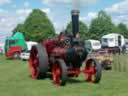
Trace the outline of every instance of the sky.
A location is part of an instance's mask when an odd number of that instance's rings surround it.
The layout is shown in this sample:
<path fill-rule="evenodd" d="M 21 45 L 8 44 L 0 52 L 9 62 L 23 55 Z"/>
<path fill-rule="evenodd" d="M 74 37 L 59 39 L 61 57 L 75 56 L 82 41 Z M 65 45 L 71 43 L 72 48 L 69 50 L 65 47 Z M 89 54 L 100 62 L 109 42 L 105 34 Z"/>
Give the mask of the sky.
<path fill-rule="evenodd" d="M 36 9 L 38 8 L 47 13 L 47 14 L 49 18 L 52 22 L 53 23 L 57 33 L 58 33 L 65 28 L 67 24 L 71 19 L 71 15 L 70 13 L 72 9 L 79 9 L 80 11 L 80 19 L 88 25 L 90 24 L 91 20 L 97 17 L 97 13 L 101 10 L 103 10 L 105 11 L 111 16 L 114 23 L 117 24 L 121 22 L 122 22 L 128 25 L 128 0 L 0 0 L 0 43 L 4 42 L 5 39 L 13 33 L 11 31 L 15 28 L 17 24 L 22 23 L 24 22 L 26 18 L 32 11 L 32 9 Z"/>

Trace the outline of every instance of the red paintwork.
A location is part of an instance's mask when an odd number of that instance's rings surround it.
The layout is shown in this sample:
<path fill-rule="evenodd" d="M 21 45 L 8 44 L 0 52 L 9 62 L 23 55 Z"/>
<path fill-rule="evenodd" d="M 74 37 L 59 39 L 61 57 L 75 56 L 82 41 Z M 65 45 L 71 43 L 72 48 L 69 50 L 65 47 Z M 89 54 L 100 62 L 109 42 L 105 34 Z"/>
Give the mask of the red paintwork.
<path fill-rule="evenodd" d="M 20 46 L 15 46 L 17 47 L 13 46 L 12 47 L 11 46 L 9 50 L 6 54 L 7 59 L 8 58 L 12 58 L 14 53 L 16 52 L 21 53 L 22 49 L 22 47 Z"/>
<path fill-rule="evenodd" d="M 48 40 L 43 41 L 42 45 L 46 48 L 48 55 L 49 59 L 51 55 L 52 56 L 57 56 L 63 59 L 64 61 L 65 59 L 66 48 L 61 46 L 60 42 L 59 41 L 59 40 L 48 39 Z"/>
<path fill-rule="evenodd" d="M 69 69 L 71 70 L 67 70 L 67 74 L 72 75 L 78 75 L 82 72 L 84 72 L 79 69 Z"/>
<path fill-rule="evenodd" d="M 86 67 L 84 72 L 88 82 L 94 82 L 95 77 L 96 78 L 96 71 L 98 71 L 96 70 L 96 65 L 94 64 L 94 65 L 92 64 L 93 63 L 93 60 L 92 59 L 90 59 L 86 62 Z M 93 66 L 92 65 L 93 65 Z"/>
<path fill-rule="evenodd" d="M 37 69 L 38 69 L 39 66 L 38 61 L 37 55 L 38 53 L 36 48 L 34 47 L 33 46 L 33 50 L 31 55 L 33 56 L 30 56 L 34 58 L 30 58 L 29 63 L 30 61 L 29 67 L 30 65 L 30 71 L 32 78 L 36 79 L 37 77 L 38 79 L 39 74 Z"/>

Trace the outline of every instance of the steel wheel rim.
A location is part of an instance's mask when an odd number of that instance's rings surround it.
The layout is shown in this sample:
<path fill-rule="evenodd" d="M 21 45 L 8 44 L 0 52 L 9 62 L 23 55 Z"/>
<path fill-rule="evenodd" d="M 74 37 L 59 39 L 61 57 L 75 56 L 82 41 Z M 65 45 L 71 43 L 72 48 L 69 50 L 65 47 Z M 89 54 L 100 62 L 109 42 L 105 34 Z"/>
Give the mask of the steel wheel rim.
<path fill-rule="evenodd" d="M 93 83 L 94 82 L 96 78 L 96 75 L 97 71 L 96 73 L 97 70 L 95 62 L 92 60 L 91 60 L 87 62 L 85 70 L 87 71 L 85 73 L 87 81 Z"/>
<path fill-rule="evenodd" d="M 18 59 L 19 57 L 19 53 L 17 52 L 15 53 L 14 54 L 14 59 Z"/>
<path fill-rule="evenodd" d="M 55 62 L 55 63 L 52 70 L 53 79 L 53 83 L 57 84 L 55 85 L 60 85 L 62 80 L 61 81 L 61 76 L 62 72 L 60 66 L 59 67 L 59 62 Z"/>
<path fill-rule="evenodd" d="M 30 60 L 29 64 L 30 62 L 30 71 L 32 78 L 37 79 L 39 75 L 39 65 L 38 56 L 38 52 L 35 46 L 34 46 L 31 51 L 30 58 L 29 62 Z"/>

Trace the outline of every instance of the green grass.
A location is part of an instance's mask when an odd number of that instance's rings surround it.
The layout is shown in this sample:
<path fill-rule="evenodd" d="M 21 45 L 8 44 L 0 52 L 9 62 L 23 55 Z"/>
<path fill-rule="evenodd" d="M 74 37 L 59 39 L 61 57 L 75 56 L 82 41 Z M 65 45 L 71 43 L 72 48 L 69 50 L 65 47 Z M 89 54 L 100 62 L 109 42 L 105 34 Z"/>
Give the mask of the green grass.
<path fill-rule="evenodd" d="M 35 80 L 31 79 L 29 73 L 28 62 L 24 62 L 19 60 L 6 60 L 4 56 L 0 56 L 0 96 L 128 96 L 128 76 L 127 72 L 109 71 L 103 71 L 102 78 L 101 82 L 98 84 L 90 84 L 86 82 L 84 82 L 85 79 L 83 75 L 81 75 L 77 78 L 73 78 L 73 80 L 70 80 L 68 81 L 66 86 L 62 87 L 60 87 L 53 85 L 52 81 L 48 78 L 44 80 Z"/>

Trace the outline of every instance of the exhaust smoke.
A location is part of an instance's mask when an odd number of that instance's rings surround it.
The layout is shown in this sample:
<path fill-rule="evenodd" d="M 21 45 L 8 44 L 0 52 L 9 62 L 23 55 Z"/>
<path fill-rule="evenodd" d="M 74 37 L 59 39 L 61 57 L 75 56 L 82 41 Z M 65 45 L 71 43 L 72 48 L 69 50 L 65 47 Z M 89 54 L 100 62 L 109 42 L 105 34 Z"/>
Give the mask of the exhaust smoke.
<path fill-rule="evenodd" d="M 92 4 L 96 2 L 98 0 L 71 0 L 73 8 L 74 9 L 76 10 L 77 8 L 77 10 L 81 8 L 79 7 L 90 5 L 88 4 Z"/>

